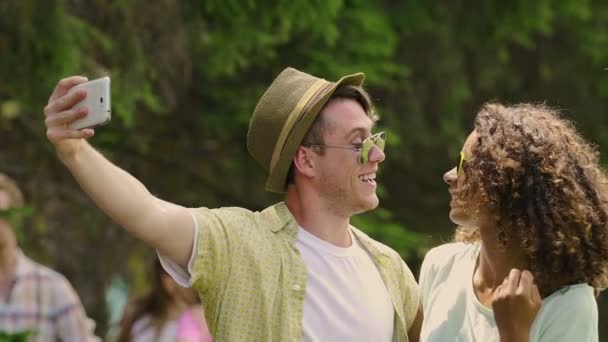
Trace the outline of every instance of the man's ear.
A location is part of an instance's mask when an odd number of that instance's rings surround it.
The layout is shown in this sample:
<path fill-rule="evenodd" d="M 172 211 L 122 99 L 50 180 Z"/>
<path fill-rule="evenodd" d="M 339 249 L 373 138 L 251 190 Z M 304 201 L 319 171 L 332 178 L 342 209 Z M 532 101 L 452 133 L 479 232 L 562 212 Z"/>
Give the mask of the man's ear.
<path fill-rule="evenodd" d="M 315 173 L 315 167 L 314 152 L 309 148 L 301 146 L 296 150 L 293 160 L 295 171 L 307 177 L 313 177 Z"/>

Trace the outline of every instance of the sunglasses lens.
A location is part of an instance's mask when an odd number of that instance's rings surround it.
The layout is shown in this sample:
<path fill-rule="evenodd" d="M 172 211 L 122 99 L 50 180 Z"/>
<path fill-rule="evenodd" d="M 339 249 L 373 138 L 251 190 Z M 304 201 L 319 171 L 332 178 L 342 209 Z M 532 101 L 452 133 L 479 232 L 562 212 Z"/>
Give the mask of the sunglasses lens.
<path fill-rule="evenodd" d="M 369 154 L 374 144 L 372 140 L 368 138 L 363 141 L 362 145 L 362 149 L 360 155 L 360 163 L 363 164 L 367 163 L 369 159 Z"/>
<path fill-rule="evenodd" d="M 385 146 L 385 142 L 384 135 L 380 135 L 375 142 L 375 145 L 382 151 L 384 151 Z"/>
<path fill-rule="evenodd" d="M 369 155 L 374 146 L 378 147 L 382 151 L 384 151 L 385 145 L 385 136 L 384 132 L 368 138 L 364 140 L 361 152 L 360 159 L 361 164 L 366 164 L 369 160 Z"/>

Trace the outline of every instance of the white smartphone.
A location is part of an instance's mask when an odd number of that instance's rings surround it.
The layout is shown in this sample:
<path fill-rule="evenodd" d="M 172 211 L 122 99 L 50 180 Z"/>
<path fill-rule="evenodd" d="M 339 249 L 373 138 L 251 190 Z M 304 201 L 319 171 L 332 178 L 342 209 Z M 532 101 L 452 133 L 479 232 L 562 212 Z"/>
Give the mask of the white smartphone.
<path fill-rule="evenodd" d="M 71 123 L 69 128 L 76 129 L 80 129 L 89 128 L 105 124 L 109 122 L 111 118 L 111 105 L 110 82 L 110 78 L 106 76 L 101 78 L 90 81 L 74 86 L 69 92 L 76 91 L 80 89 L 84 89 L 88 92 L 85 98 L 73 107 L 75 110 L 84 107 L 88 108 L 88 115 Z"/>

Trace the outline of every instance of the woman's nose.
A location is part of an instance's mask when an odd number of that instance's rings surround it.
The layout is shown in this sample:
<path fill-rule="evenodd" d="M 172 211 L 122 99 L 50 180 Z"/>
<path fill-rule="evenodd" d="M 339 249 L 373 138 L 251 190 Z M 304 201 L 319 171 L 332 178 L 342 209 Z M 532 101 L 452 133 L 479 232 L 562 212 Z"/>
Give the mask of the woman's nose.
<path fill-rule="evenodd" d="M 443 177 L 444 182 L 448 184 L 449 185 L 451 185 L 455 183 L 457 179 L 457 174 L 456 167 L 455 167 L 451 169 L 444 174 Z"/>

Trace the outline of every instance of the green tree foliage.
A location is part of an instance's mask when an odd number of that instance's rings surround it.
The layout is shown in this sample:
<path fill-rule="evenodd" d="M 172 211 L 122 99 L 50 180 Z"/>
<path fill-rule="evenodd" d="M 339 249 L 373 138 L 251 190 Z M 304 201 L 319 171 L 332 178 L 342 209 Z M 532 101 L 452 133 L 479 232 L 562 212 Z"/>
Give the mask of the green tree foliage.
<path fill-rule="evenodd" d="M 380 175 L 382 209 L 355 218 L 352 222 L 399 251 L 416 271 L 426 247 L 450 240 L 453 229 L 448 219 L 448 196 L 441 174 L 453 166 L 476 111 L 486 100 L 546 102 L 562 109 L 602 151 L 608 151 L 608 117 L 603 113 L 608 97 L 608 4 L 576 0 L 453 1 L 449 2 L 333 0 L 295 1 L 216 0 L 154 1 L 4 0 L 0 6 L 0 168 L 19 179 L 34 214 L 24 225 L 24 248 L 35 257 L 55 266 L 73 281 L 102 332 L 105 328 L 102 293 L 114 274 L 140 275 L 149 253 L 97 211 L 58 162 L 45 138 L 42 109 L 57 80 L 71 74 L 112 77 L 113 122 L 98 130 L 93 143 L 112 160 L 135 175 L 158 196 L 187 206 L 242 206 L 258 210 L 281 198 L 263 192 L 264 172 L 247 154 L 245 139 L 249 119 L 258 98 L 280 70 L 289 65 L 332 80 L 344 74 L 363 70 L 382 117 L 379 128 L 388 131 L 387 159 Z"/>

